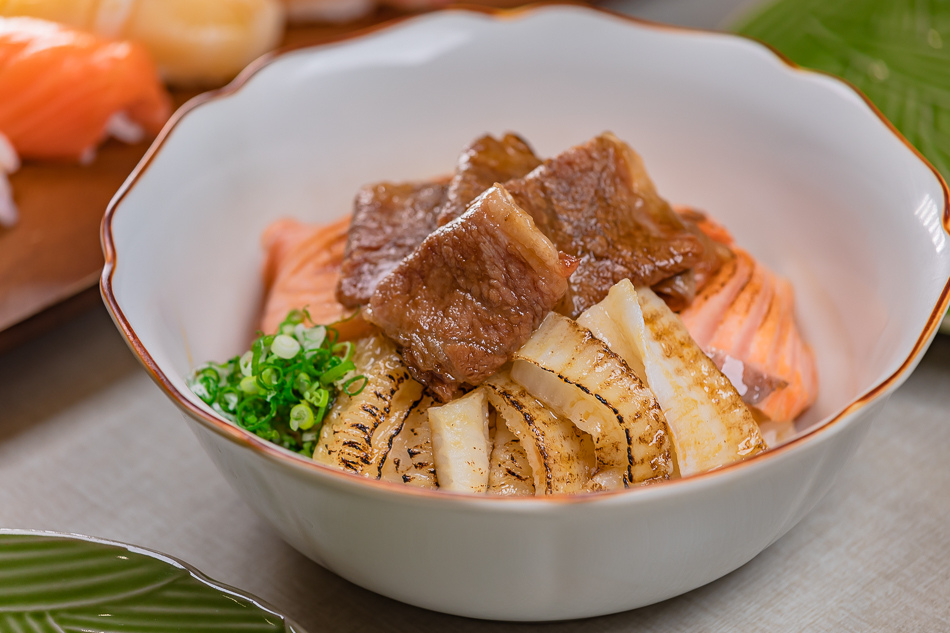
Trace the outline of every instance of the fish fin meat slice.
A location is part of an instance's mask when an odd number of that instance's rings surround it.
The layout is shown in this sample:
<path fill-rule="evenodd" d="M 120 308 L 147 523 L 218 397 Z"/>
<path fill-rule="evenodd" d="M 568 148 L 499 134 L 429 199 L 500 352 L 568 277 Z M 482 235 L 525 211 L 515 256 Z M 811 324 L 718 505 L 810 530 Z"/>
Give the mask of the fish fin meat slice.
<path fill-rule="evenodd" d="M 751 257 L 741 249 L 735 249 L 733 257 L 724 262 L 719 270 L 697 295 L 692 304 L 679 313 L 680 318 L 696 342 L 704 349 L 708 345 L 728 308 L 750 279 L 754 263 Z"/>
<path fill-rule="evenodd" d="M 748 281 L 735 297 L 722 316 L 719 324 L 710 340 L 702 349 L 716 348 L 737 359 L 742 359 L 748 356 L 756 333 L 762 325 L 771 304 L 774 287 L 771 273 L 762 265 L 753 259 L 751 276 Z"/>
<path fill-rule="evenodd" d="M 511 377 L 542 402 L 592 436 L 599 470 L 616 469 L 622 473 L 621 481 L 626 485 L 669 478 L 673 470 L 669 428 L 657 401 L 622 359 L 586 329 L 567 317 L 551 312 L 524 346 L 515 353 Z"/>
<path fill-rule="evenodd" d="M 690 336 L 682 322 L 649 288 L 635 289 L 628 280 L 613 287 L 605 300 L 608 312 L 632 342 L 644 366 L 649 387 L 656 395 L 671 430 L 680 475 L 686 476 L 716 468 L 753 455 L 766 449 L 755 420 L 733 385 Z"/>
<path fill-rule="evenodd" d="M 306 309 L 314 323 L 331 325 L 339 332 L 340 340 L 351 340 L 371 335 L 374 329 L 357 314 L 337 302 L 335 291 L 340 272 L 350 219 L 346 217 L 324 225 L 313 225 L 287 219 L 278 220 L 268 227 L 262 237 L 262 243 L 265 253 L 263 276 L 266 294 L 260 328 L 265 332 L 274 332 L 290 311 Z"/>
<path fill-rule="evenodd" d="M 468 394 L 441 406 L 434 406 L 428 409 L 428 419 L 431 432 L 433 454 L 437 477 L 440 489 L 458 492 L 485 493 L 489 485 L 491 442 L 489 431 L 489 413 L 487 397 L 482 389 L 476 389 Z"/>
<path fill-rule="evenodd" d="M 498 424 L 495 430 L 490 458 L 489 482 L 487 492 L 491 494 L 505 496 L 533 496 L 535 492 L 533 472 L 524 447 L 519 440 L 508 428 L 505 424 Z"/>
<path fill-rule="evenodd" d="M 511 379 L 506 372 L 501 372 L 483 383 L 491 404 L 500 416 L 499 428 L 507 428 L 519 439 L 531 468 L 534 481 L 534 493 L 538 495 L 567 494 L 583 491 L 595 468 L 595 461 L 585 454 L 582 433 L 572 422 L 558 416 Z"/>
<path fill-rule="evenodd" d="M 412 407 L 422 396 L 422 386 L 413 380 L 390 342 L 379 335 L 357 341 L 353 361 L 367 380 L 365 387 L 356 395 L 339 394 L 323 426 L 313 458 L 317 462 L 371 478 L 379 478 L 381 465 L 392 446 L 392 439 Z"/>

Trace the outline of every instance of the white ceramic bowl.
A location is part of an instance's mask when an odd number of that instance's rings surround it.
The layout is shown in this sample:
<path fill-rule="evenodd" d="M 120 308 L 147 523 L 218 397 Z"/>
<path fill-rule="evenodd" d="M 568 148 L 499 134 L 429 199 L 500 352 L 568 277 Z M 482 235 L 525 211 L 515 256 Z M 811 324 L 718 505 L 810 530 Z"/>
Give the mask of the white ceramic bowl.
<path fill-rule="evenodd" d="M 606 614 L 660 601 L 708 583 L 741 566 L 792 528 L 823 496 L 890 393 L 909 375 L 929 343 L 946 307 L 950 260 L 946 188 L 940 178 L 853 89 L 827 76 L 796 69 L 756 42 L 725 35 L 660 27 L 578 7 L 552 7 L 505 13 L 450 11 L 414 18 L 350 41 L 284 54 L 262 62 L 223 91 L 198 99 L 178 114 L 112 203 L 102 228 L 107 261 L 101 286 L 115 321 L 159 386 L 178 404 L 201 443 L 236 490 L 298 550 L 349 580 L 374 591 L 422 607 L 479 618 L 549 620 Z M 707 209 L 733 231 L 739 243 L 794 282 L 803 330 L 816 351 L 821 379 L 821 398 L 800 422 L 801 435 L 784 446 L 720 471 L 633 491 L 552 499 L 501 499 L 419 491 L 344 474 L 291 455 L 216 418 L 185 386 L 185 377 L 198 362 L 229 357 L 247 347 L 259 309 L 260 233 L 280 215 L 322 222 L 346 214 L 356 189 L 367 182 L 423 178 L 449 172 L 461 147 L 482 133 L 508 130 L 520 132 L 547 156 L 609 129 L 638 149 L 665 197 Z"/>

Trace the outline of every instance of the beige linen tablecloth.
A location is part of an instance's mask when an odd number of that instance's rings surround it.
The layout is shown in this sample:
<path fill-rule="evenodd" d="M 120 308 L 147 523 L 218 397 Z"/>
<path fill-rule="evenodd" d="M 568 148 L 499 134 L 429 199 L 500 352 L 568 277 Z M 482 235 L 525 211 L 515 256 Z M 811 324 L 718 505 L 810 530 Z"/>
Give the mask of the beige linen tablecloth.
<path fill-rule="evenodd" d="M 184 559 L 214 578 L 256 594 L 299 621 L 309 631 L 544 631 L 552 633 L 626 631 L 784 632 L 789 631 L 950 631 L 950 339 L 939 338 L 909 381 L 894 396 L 826 498 L 795 529 L 747 565 L 719 581 L 672 600 L 632 612 L 588 620 L 544 625 L 520 625 L 460 619 L 409 607 L 353 586 L 296 553 L 239 499 L 203 453 L 181 417 L 131 356 L 101 308 L 15 351 L 0 355 L 0 526 L 81 533 L 138 544 Z M 652 19 L 713 28 L 746 0 L 617 0 L 612 6 Z"/>

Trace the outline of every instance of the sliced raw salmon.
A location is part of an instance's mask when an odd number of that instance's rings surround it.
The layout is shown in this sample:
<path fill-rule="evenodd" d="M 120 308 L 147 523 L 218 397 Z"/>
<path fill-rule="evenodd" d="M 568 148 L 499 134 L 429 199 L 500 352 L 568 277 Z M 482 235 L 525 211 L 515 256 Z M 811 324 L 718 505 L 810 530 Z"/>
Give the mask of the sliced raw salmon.
<path fill-rule="evenodd" d="M 267 228 L 262 237 L 262 244 L 266 254 L 263 272 L 266 296 L 261 328 L 266 333 L 274 332 L 290 311 L 305 308 L 315 324 L 333 324 L 340 333 L 341 340 L 353 339 L 370 333 L 371 327 L 358 316 L 352 317 L 353 311 L 346 308 L 336 300 L 336 290 L 351 218 L 347 216 L 337 221 L 324 225 L 312 225 L 289 219 L 278 220 Z"/>
<path fill-rule="evenodd" d="M 752 342 L 769 309 L 774 291 L 772 275 L 765 267 L 754 262 L 751 274 L 749 279 L 728 306 L 720 319 L 720 323 L 707 345 L 710 349 L 727 350 L 736 358 L 744 358 L 748 357 Z M 742 256 L 748 256 L 744 252 Z"/>
<path fill-rule="evenodd" d="M 756 406 L 771 419 L 781 421 L 792 420 L 812 404 L 817 396 L 817 372 L 813 354 L 801 336 L 795 318 L 794 296 L 791 284 L 770 271 L 742 249 L 732 246 L 734 259 L 726 263 L 690 305 L 679 314 L 693 337 L 731 379 L 744 383 L 737 386 L 746 401 Z M 708 228 L 718 237 L 712 239 L 731 239 L 719 225 L 709 220 Z M 738 362 L 736 369 L 729 369 L 725 364 Z"/>
<path fill-rule="evenodd" d="M 707 348 L 724 316 L 731 305 L 750 279 L 755 263 L 751 256 L 741 250 L 735 249 L 732 257 L 725 262 L 716 274 L 697 295 L 692 304 L 680 313 L 680 317 L 694 339 L 703 349 Z"/>

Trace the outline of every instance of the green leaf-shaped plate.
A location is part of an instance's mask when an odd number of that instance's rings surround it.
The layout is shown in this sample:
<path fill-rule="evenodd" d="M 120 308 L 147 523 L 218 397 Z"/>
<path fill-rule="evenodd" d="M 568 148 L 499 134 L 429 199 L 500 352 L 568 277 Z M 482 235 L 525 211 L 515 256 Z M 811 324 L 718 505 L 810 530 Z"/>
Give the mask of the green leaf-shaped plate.
<path fill-rule="evenodd" d="M 39 633 L 76 633 L 92 631 L 114 633 L 166 633 L 181 632 L 224 633 L 304 633 L 301 628 L 257 599 L 207 578 L 189 566 L 170 557 L 136 547 L 83 536 L 24 531 L 0 530 L 0 631 Z"/>
<path fill-rule="evenodd" d="M 777 0 L 752 11 L 732 28 L 737 32 L 758 39 L 772 46 L 801 66 L 825 71 L 844 78 L 859 88 L 890 120 L 913 145 L 950 181 L 950 2 L 943 0 Z M 950 334 L 950 319 L 944 319 L 940 331 Z"/>

